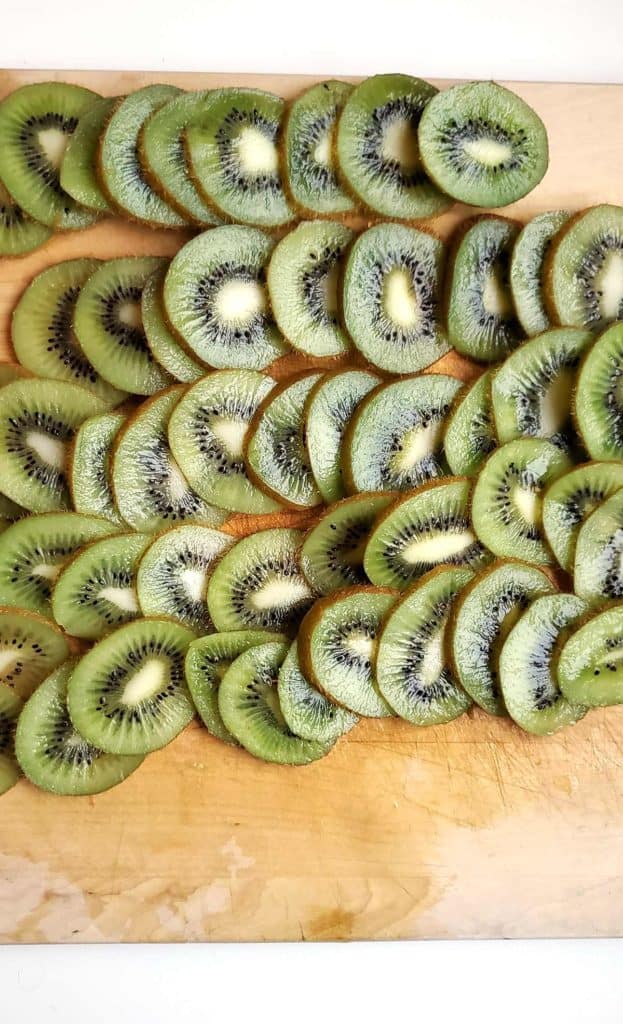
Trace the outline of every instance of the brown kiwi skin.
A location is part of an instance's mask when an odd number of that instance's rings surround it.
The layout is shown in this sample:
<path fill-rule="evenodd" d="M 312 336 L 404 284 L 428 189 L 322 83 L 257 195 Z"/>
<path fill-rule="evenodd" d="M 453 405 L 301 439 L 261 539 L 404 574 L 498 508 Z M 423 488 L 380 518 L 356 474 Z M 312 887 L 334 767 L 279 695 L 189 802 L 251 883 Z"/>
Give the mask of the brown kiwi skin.
<path fill-rule="evenodd" d="M 364 584 L 356 586 L 344 588 L 324 597 L 317 598 L 312 606 L 303 619 L 298 629 L 297 650 L 303 675 L 315 689 L 333 703 L 342 707 L 346 707 L 324 688 L 322 682 L 314 672 L 310 653 L 311 635 L 326 607 L 330 606 L 341 599 L 358 594 L 380 594 L 392 596 L 397 599 L 401 596 L 399 592 L 391 588 Z"/>
<path fill-rule="evenodd" d="M 590 206 L 582 209 L 571 215 L 554 236 L 548 249 L 543 266 L 543 296 L 546 312 L 553 326 L 575 326 L 573 325 L 565 325 L 560 316 L 554 300 L 552 283 L 553 269 L 553 261 L 560 243 L 567 234 L 583 217 L 583 216 L 596 207 Z"/>

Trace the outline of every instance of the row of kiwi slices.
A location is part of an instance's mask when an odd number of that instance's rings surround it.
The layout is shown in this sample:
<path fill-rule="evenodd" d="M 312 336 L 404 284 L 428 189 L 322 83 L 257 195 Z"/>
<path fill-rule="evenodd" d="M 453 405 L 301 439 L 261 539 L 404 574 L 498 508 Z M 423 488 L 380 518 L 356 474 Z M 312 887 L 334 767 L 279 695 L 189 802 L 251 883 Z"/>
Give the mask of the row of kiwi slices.
<path fill-rule="evenodd" d="M 270 228 L 285 226 L 301 216 L 339 219 L 359 212 L 411 222 L 436 217 L 456 200 L 480 207 L 502 207 L 524 196 L 542 179 L 548 164 L 548 137 L 539 116 L 516 94 L 492 82 L 464 83 L 441 92 L 423 80 L 402 74 L 381 74 L 355 85 L 333 80 L 315 84 L 290 103 L 266 91 L 235 87 L 188 93 L 168 84 L 148 85 L 124 97 L 102 97 L 88 89 L 68 83 L 48 82 L 19 87 L 0 103 L 0 255 L 20 255 L 44 243 L 52 231 L 83 228 L 112 212 L 157 227 L 209 226 L 230 221 Z"/>

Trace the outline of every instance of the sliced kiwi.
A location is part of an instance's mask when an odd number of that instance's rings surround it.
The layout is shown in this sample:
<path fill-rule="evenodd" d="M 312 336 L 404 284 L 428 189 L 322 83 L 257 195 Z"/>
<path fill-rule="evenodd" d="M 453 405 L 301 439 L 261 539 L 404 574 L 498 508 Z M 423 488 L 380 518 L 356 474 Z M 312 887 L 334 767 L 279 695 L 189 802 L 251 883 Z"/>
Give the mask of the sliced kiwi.
<path fill-rule="evenodd" d="M 55 582 L 64 565 L 82 545 L 115 532 L 115 526 L 104 519 L 68 512 L 59 512 L 27 517 L 12 524 L 0 537 L 0 589 L 3 605 L 32 610 L 46 616 L 51 616 L 50 596 Z"/>
<path fill-rule="evenodd" d="M 110 481 L 110 464 L 112 448 L 117 435 L 127 418 L 124 413 L 110 412 L 87 418 L 76 432 L 69 456 L 69 482 L 74 508 L 82 514 L 103 517 L 118 526 L 123 522 L 115 504 Z"/>
<path fill-rule="evenodd" d="M 185 521 L 199 521 L 210 526 L 219 526 L 226 516 L 203 500 L 192 488 L 180 469 L 171 452 L 166 434 L 168 419 L 185 390 L 181 385 L 168 389 L 143 403 L 129 419 L 117 434 L 113 450 L 110 476 L 115 504 L 124 520 L 137 531 L 154 532 Z"/>
<path fill-rule="evenodd" d="M 171 449 L 184 474 L 197 493 L 218 506 L 238 512 L 260 514 L 274 511 L 279 507 L 274 500 L 261 492 L 249 479 L 243 456 L 245 438 L 255 412 L 274 386 L 272 378 L 253 370 L 223 370 L 213 372 L 190 388 L 173 409 L 168 426 L 168 433 Z"/>
<path fill-rule="evenodd" d="M 516 561 L 499 561 L 478 574 L 461 592 L 452 609 L 449 650 L 456 679 L 473 700 L 486 711 L 494 715 L 504 715 L 506 711 L 500 687 L 499 674 L 499 658 L 502 647 L 510 631 L 532 600 L 554 592 L 555 588 L 544 572 L 536 567 Z"/>
<path fill-rule="evenodd" d="M 23 702 L 17 694 L 4 683 L 0 683 L 0 796 L 14 786 L 21 776 L 21 770 L 15 756 L 15 733 L 17 721 L 23 707 Z"/>
<path fill-rule="evenodd" d="M 262 490 L 279 503 L 293 508 L 310 508 L 322 503 L 322 497 L 314 479 L 305 442 L 305 403 L 312 389 L 323 375 L 312 371 L 283 381 L 268 393 L 255 413 L 245 440 L 245 459 L 250 479 Z"/>
<path fill-rule="evenodd" d="M 537 564 L 552 564 L 552 555 L 544 537 L 542 521 L 542 493 L 556 479 L 571 468 L 568 457 L 550 441 L 538 438 L 521 438 L 502 446 L 490 455 L 479 476 L 472 495 L 472 522 L 474 530 L 480 541 L 499 557 L 514 558 Z"/>
<path fill-rule="evenodd" d="M 545 272 L 545 286 L 546 308 L 554 322 L 570 326 L 598 328 L 623 317 L 623 207 L 605 204 L 580 212 L 566 222 L 555 238 L 546 261 Z"/>
<path fill-rule="evenodd" d="M 147 343 L 142 323 L 141 304 L 142 290 L 149 276 L 165 263 L 160 257 L 126 257 L 106 261 L 90 277 L 81 290 L 74 310 L 74 328 L 80 347 L 100 375 L 112 385 L 140 395 L 151 395 L 171 383 L 171 378 L 154 359 Z"/>
<path fill-rule="evenodd" d="M 357 715 L 327 699 L 320 691 L 313 687 L 302 673 L 298 653 L 298 643 L 294 640 L 279 670 L 278 683 L 279 702 L 284 719 L 292 732 L 306 740 L 324 743 L 333 743 L 343 735 L 351 730 L 359 720 Z"/>
<path fill-rule="evenodd" d="M 65 192 L 60 183 L 59 173 L 67 143 L 77 126 L 81 117 L 98 97 L 93 91 L 75 85 L 61 82 L 44 82 L 23 86 L 13 91 L 0 104 L 0 178 L 15 201 L 37 222 L 59 230 L 82 228 L 92 223 L 96 215 L 77 204 L 73 198 Z"/>
<path fill-rule="evenodd" d="M 70 137 L 65 150 L 60 168 L 60 184 L 63 190 L 82 206 L 102 214 L 111 213 L 111 207 L 102 188 L 97 175 L 97 166 L 100 137 L 118 101 L 116 97 L 105 97 L 94 101 L 81 116 L 78 125 Z"/>
<path fill-rule="evenodd" d="M 451 405 L 461 385 L 457 379 L 443 374 L 427 374 L 382 384 L 369 393 L 358 406 L 348 425 L 344 439 L 342 460 L 345 482 L 350 493 L 376 490 L 405 491 L 415 487 L 429 479 L 447 475 L 447 465 L 443 451 L 443 435 Z"/>
<path fill-rule="evenodd" d="M 382 621 L 394 604 L 397 596 L 395 592 L 386 588 L 359 586 L 345 589 L 317 600 L 303 621 L 298 638 L 298 652 L 302 671 L 306 679 L 330 700 L 363 717 L 384 717 L 392 715 L 392 711 L 379 690 L 375 669 L 375 652 Z"/>
<path fill-rule="evenodd" d="M 218 691 L 219 710 L 226 727 L 242 746 L 255 756 L 263 760 L 280 764 L 299 765 L 308 764 L 325 756 L 334 744 L 334 740 L 306 740 L 294 734 L 289 727 L 281 710 L 278 693 L 279 673 L 288 651 L 288 644 L 273 642 L 251 647 L 240 655 L 225 672 Z"/>
<path fill-rule="evenodd" d="M 174 528 L 158 536 L 142 556 L 137 576 L 137 590 L 140 607 L 144 615 L 167 616 L 181 622 L 201 635 L 213 632 L 214 628 L 207 608 L 206 597 L 209 576 L 216 562 L 233 543 L 232 537 L 211 528 L 195 524 L 189 524 Z"/>
<path fill-rule="evenodd" d="M 623 459 L 623 323 L 615 323 L 603 332 L 588 351 L 577 374 L 573 408 L 575 421 L 583 442 L 592 459 Z"/>
<path fill-rule="evenodd" d="M 574 724 L 586 714 L 586 707 L 565 697 L 561 691 L 556 674 L 555 656 L 556 646 L 563 644 L 587 607 L 580 598 L 571 594 L 553 594 L 537 598 L 521 616 L 508 635 L 501 650 L 499 660 L 499 677 L 505 705 L 511 717 L 525 731 L 541 736 L 552 734 L 567 725 Z"/>
<path fill-rule="evenodd" d="M 309 355 L 321 357 L 340 356 L 352 347 L 338 316 L 338 282 L 341 264 L 346 250 L 354 236 L 352 231 L 340 224 L 328 221 L 302 222 L 278 243 L 272 253 L 267 273 L 267 283 L 271 306 L 278 327 L 293 347 Z"/>
<path fill-rule="evenodd" d="M 136 578 L 139 561 L 153 538 L 147 534 L 130 533 L 112 536 L 87 544 L 65 565 L 55 585 L 52 597 L 52 608 L 54 619 L 71 636 L 94 640 L 139 617 L 141 610 L 138 603 Z"/>
<path fill-rule="evenodd" d="M 551 322 L 545 307 L 544 288 L 544 271 L 545 261 L 554 237 L 568 220 L 570 215 L 565 211 L 551 211 L 536 216 L 523 227 L 517 237 L 513 247 L 510 266 L 510 283 L 514 306 L 521 326 L 528 336 L 537 335 L 551 328 Z"/>
<path fill-rule="evenodd" d="M 395 494 L 383 492 L 361 494 L 342 500 L 329 508 L 306 536 L 302 549 L 302 565 L 304 573 L 314 590 L 320 594 L 325 595 L 352 585 L 368 583 L 363 564 L 365 548 L 373 525 L 377 517 L 396 498 Z"/>
<path fill-rule="evenodd" d="M 574 592 L 591 605 L 597 605 L 609 600 L 623 599 L 623 489 L 618 489 L 592 512 L 580 527 L 577 535 L 573 570 Z"/>
<path fill-rule="evenodd" d="M 437 92 L 436 88 L 420 79 L 401 74 L 384 74 L 367 78 L 353 90 L 346 101 L 339 117 L 336 140 L 336 149 L 340 173 L 348 190 L 370 209 L 386 217 L 415 221 L 439 215 L 452 203 L 433 183 L 427 175 L 422 164 L 417 135 L 419 122 L 426 105 Z"/>
<path fill-rule="evenodd" d="M 141 298 L 141 318 L 147 344 L 155 360 L 175 379 L 185 383 L 191 383 L 201 378 L 206 372 L 205 366 L 186 352 L 169 328 L 165 316 L 162 295 L 164 280 L 168 266 L 164 265 L 152 273 L 147 279 L 143 288 Z"/>
<path fill-rule="evenodd" d="M 8 686 L 22 698 L 26 700 L 46 676 L 69 657 L 69 648 L 66 638 L 54 623 L 32 612 L 6 607 L 0 607 L 0 683 Z"/>
<path fill-rule="evenodd" d="M 364 571 L 375 585 L 393 587 L 403 590 L 419 577 L 441 564 L 477 569 L 490 559 L 490 555 L 477 537 L 470 521 L 469 508 L 472 484 L 467 478 L 456 477 L 432 482 L 397 500 L 380 514 L 370 534 L 364 553 Z"/>
<path fill-rule="evenodd" d="M 453 240 L 446 297 L 448 339 L 458 352 L 477 361 L 487 363 L 501 360 L 520 343 L 525 335 L 515 314 L 509 281 L 509 272 L 511 252 L 518 233 L 518 225 L 506 219 L 489 215 L 466 220 Z"/>
<path fill-rule="evenodd" d="M 185 245 L 172 261 L 164 281 L 163 296 L 166 317 L 191 354 L 207 364 L 219 368 L 240 368 L 261 369 L 284 353 L 288 348 L 276 327 L 269 308 L 266 284 L 266 267 L 274 242 L 261 230 L 236 225 L 212 229 L 203 233 Z"/>
<path fill-rule="evenodd" d="M 589 707 L 608 706 L 623 703 L 623 605 L 619 603 L 596 614 L 577 625 L 575 630 L 565 641 L 557 653 L 556 662 L 556 680 L 567 701 Z"/>
<path fill-rule="evenodd" d="M 100 376 L 82 350 L 73 329 L 73 314 L 80 291 L 91 275 L 101 265 L 97 259 L 76 259 L 57 263 L 38 274 L 22 294 L 13 312 L 11 326 L 11 337 L 14 350 L 20 363 L 38 376 L 74 382 L 92 391 L 111 405 L 119 404 L 126 396 L 126 391 L 116 389 Z"/>
<path fill-rule="evenodd" d="M 108 200 L 113 207 L 127 216 L 147 224 L 171 228 L 183 226 L 189 222 L 153 189 L 147 180 L 139 159 L 138 141 L 143 126 L 151 114 L 180 92 L 173 85 L 155 84 L 138 89 L 117 102 L 100 137 L 98 157 L 98 173 L 100 182 Z"/>
<path fill-rule="evenodd" d="M 373 226 L 359 236 L 352 246 L 345 264 L 342 298 L 344 322 L 357 348 L 370 363 L 392 373 L 411 373 L 429 366 L 448 351 L 449 346 L 440 308 L 442 278 L 445 261 L 445 246 L 440 240 L 423 231 L 398 224 L 385 223 Z"/>
<path fill-rule="evenodd" d="M 285 185 L 293 205 L 307 217 L 339 217 L 354 212 L 355 204 L 339 183 L 335 161 L 335 136 L 337 121 L 346 100 L 353 90 L 352 85 L 336 80 L 319 82 L 307 90 L 289 105 L 283 130 L 282 145 Z"/>
<path fill-rule="evenodd" d="M 497 440 L 491 402 L 491 390 L 492 371 L 486 371 L 471 384 L 467 386 L 457 394 L 447 421 L 443 442 L 445 456 L 451 472 L 456 475 L 476 476 L 486 458 L 497 445 Z"/>
<path fill-rule="evenodd" d="M 26 777 L 40 789 L 62 796 L 82 796 L 100 793 L 119 784 L 141 765 L 143 756 L 123 756 L 105 753 L 84 739 L 76 730 L 70 718 L 67 705 L 68 686 L 78 662 L 73 658 L 55 670 L 29 699 L 20 716 L 17 727 L 15 741 L 16 756 Z"/>
<path fill-rule="evenodd" d="M 32 219 L 12 197 L 0 179 L 0 256 L 15 257 L 24 255 L 42 246 L 52 236 L 52 229 Z"/>
<path fill-rule="evenodd" d="M 302 533 L 296 529 L 276 528 L 257 532 L 239 541 L 223 556 L 210 577 L 207 598 L 209 613 L 216 629 L 220 631 L 255 629 L 286 631 L 296 626 L 313 601 L 313 592 L 302 571 L 301 560 Z"/>
<path fill-rule="evenodd" d="M 479 207 L 501 207 L 517 201 L 531 191 L 542 179 L 548 167 L 548 142 L 546 128 L 534 110 L 513 92 L 491 81 L 461 83 L 435 95 L 425 107 L 418 129 L 418 140 L 422 165 L 440 190 L 458 201 Z"/>
<path fill-rule="evenodd" d="M 542 511 L 543 529 L 548 542 L 561 567 L 569 573 L 573 573 L 576 546 L 578 534 L 583 524 L 600 505 L 623 487 L 623 462 L 594 462 L 574 467 L 551 484 L 544 494 Z"/>
<path fill-rule="evenodd" d="M 502 444 L 519 437 L 541 437 L 549 439 L 560 447 L 567 449 L 574 443 L 574 432 L 571 420 L 571 405 L 577 367 L 583 353 L 592 340 L 592 332 L 571 328 L 558 328 L 546 332 L 526 342 L 509 355 L 492 378 L 491 395 L 497 437 Z"/>
<path fill-rule="evenodd" d="M 242 223 L 268 227 L 284 226 L 293 219 L 294 213 L 285 196 L 280 170 L 278 149 L 285 106 L 281 98 L 262 90 L 241 88 L 214 89 L 206 98 L 197 122 L 188 127 L 186 137 L 190 173 L 203 196 L 222 215 Z"/>
<path fill-rule="evenodd" d="M 347 426 L 358 404 L 382 380 L 375 374 L 364 370 L 351 369 L 324 374 L 312 388 L 307 399 L 305 411 L 305 437 L 308 456 L 313 477 L 324 501 L 328 503 L 334 502 L 345 496 L 346 492 L 344 485 L 342 467 L 342 443 Z"/>
<path fill-rule="evenodd" d="M 68 448 L 75 431 L 86 418 L 106 410 L 107 404 L 91 392 L 73 383 L 33 378 L 15 381 L 0 388 L 0 459 L 3 468 L 1 485 L 3 493 L 17 503 L 34 512 L 53 511 L 69 507 L 70 501 L 66 473 Z"/>

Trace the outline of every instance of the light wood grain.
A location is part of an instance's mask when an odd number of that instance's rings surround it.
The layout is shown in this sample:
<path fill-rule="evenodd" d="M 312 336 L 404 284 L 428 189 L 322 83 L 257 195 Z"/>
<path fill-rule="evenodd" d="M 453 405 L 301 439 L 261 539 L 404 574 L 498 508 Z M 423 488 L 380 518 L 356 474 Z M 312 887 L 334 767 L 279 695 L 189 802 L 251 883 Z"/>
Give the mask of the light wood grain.
<path fill-rule="evenodd" d="M 95 798 L 61 799 L 41 794 L 22 781 L 0 801 L 0 942 L 96 941 L 293 940 L 417 937 L 611 935 L 621 933 L 623 917 L 623 712 L 595 711 L 570 731 L 539 741 L 476 710 L 450 726 L 421 730 L 390 720 L 360 724 L 324 761 L 303 769 L 276 768 L 218 743 L 196 724 L 115 790 Z M 534 193 L 506 212 L 523 218 L 546 209 L 623 201 L 623 87 L 521 84 L 513 87 L 537 109 L 549 127 L 551 169 Z M 173 254 L 187 236 L 109 221 L 80 234 L 57 236 L 37 253 L 20 260 L 0 262 L 0 351 L 7 355 L 10 310 L 25 284 L 43 267 L 72 255 Z M 156 79 L 195 89 L 244 82 L 291 96 L 311 82 L 310 78 L 121 73 L 1 73 L 0 96 L 24 82 L 56 78 L 83 83 L 105 94 L 119 94 Z M 436 225 L 443 235 L 466 211 L 460 207 Z M 455 372 L 465 368 L 456 362 L 445 361 Z"/>

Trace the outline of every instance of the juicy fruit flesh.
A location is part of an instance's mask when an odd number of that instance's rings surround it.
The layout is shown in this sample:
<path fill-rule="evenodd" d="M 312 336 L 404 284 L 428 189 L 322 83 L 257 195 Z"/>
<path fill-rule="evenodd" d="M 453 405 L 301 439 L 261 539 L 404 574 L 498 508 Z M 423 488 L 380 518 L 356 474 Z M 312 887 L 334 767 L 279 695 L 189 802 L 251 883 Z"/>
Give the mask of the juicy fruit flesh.
<path fill-rule="evenodd" d="M 480 138 L 472 139 L 468 139 L 463 145 L 464 150 L 471 158 L 479 163 L 490 167 L 494 167 L 505 162 L 512 157 L 512 148 L 509 144 L 487 136 L 481 136 Z"/>
<path fill-rule="evenodd" d="M 382 300 L 390 318 L 402 328 L 414 329 L 420 326 L 423 318 L 411 277 L 403 268 L 394 268 L 386 275 L 383 284 Z"/>
<path fill-rule="evenodd" d="M 512 312 L 512 305 L 509 291 L 499 266 L 493 265 L 485 274 L 483 285 L 482 300 L 485 312 L 494 317 L 507 318 Z"/>
<path fill-rule="evenodd" d="M 43 153 L 53 167 L 58 170 L 60 167 L 69 139 L 69 135 L 65 132 L 57 128 L 41 128 L 37 133 L 38 143 Z"/>
<path fill-rule="evenodd" d="M 307 599 L 310 593 L 308 585 L 301 579 L 288 579 L 275 575 L 264 579 L 257 590 L 250 595 L 249 601 L 252 606 L 259 611 L 264 611 L 272 609 L 288 609 L 299 602 Z"/>
<path fill-rule="evenodd" d="M 224 283 L 216 294 L 214 303 L 219 316 L 225 321 L 245 328 L 250 324 L 261 314 L 266 313 L 266 295 L 265 290 L 257 281 L 243 280 L 232 280 Z"/>
<path fill-rule="evenodd" d="M 405 546 L 402 551 L 402 557 L 407 564 L 429 563 L 434 564 L 444 561 L 450 561 L 463 554 L 478 541 L 473 531 L 468 529 L 452 533 L 445 533 L 433 534 L 412 541 Z"/>
<path fill-rule="evenodd" d="M 45 463 L 53 469 L 60 471 L 64 469 L 66 464 L 66 446 L 62 441 L 36 430 L 29 430 L 25 436 L 25 444 L 30 447 L 40 460 Z"/>
<path fill-rule="evenodd" d="M 240 132 L 236 140 L 236 149 L 241 168 L 248 174 L 257 176 L 276 173 L 279 165 L 277 148 L 273 140 L 255 126 L 247 124 Z"/>
<path fill-rule="evenodd" d="M 144 662 L 137 672 L 129 677 L 119 698 L 121 703 L 129 707 L 137 707 L 142 703 L 155 697 L 162 688 L 167 674 L 166 665 L 160 660 L 153 658 Z"/>
<path fill-rule="evenodd" d="M 419 165 L 419 152 L 416 138 L 411 120 L 404 116 L 397 116 L 387 124 L 382 134 L 380 148 L 381 157 L 387 162 L 397 164 L 404 174 L 412 174 Z"/>
<path fill-rule="evenodd" d="M 594 280 L 594 288 L 597 298 L 597 305 L 601 319 L 610 320 L 619 318 L 623 305 L 623 253 L 615 250 L 607 254 L 600 269 L 596 274 Z"/>

